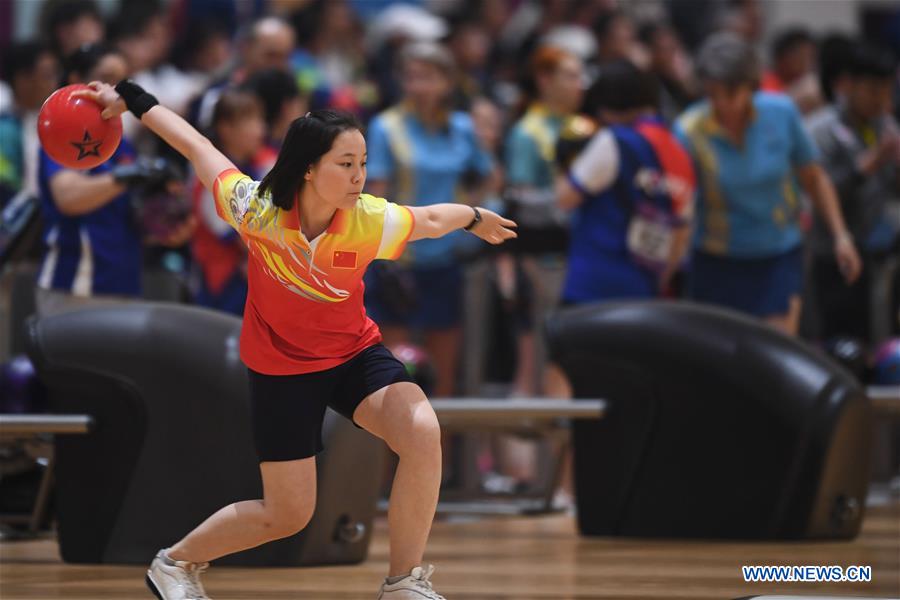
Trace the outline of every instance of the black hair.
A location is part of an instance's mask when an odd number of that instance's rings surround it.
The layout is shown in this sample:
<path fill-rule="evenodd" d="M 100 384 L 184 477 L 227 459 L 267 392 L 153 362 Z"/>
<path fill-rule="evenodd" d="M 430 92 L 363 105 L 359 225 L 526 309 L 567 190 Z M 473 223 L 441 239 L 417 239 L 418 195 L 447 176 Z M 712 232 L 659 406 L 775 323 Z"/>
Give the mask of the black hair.
<path fill-rule="evenodd" d="M 856 44 L 852 38 L 840 33 L 828 34 L 822 39 L 819 49 L 819 82 L 826 98 L 829 102 L 834 101 L 834 81 L 847 74 L 849 65 L 849 58 Z"/>
<path fill-rule="evenodd" d="M 671 28 L 668 24 L 657 21 L 650 21 L 642 24 L 638 27 L 637 36 L 640 42 L 647 46 L 652 46 L 656 38 L 659 34 L 670 30 Z"/>
<path fill-rule="evenodd" d="M 619 111 L 658 106 L 660 95 L 658 82 L 653 75 L 642 70 L 628 60 L 617 60 L 601 66 L 594 82 L 589 89 L 585 98 L 584 109 L 587 114 L 593 116 L 603 109 Z"/>
<path fill-rule="evenodd" d="M 859 42 L 852 47 L 847 60 L 845 73 L 851 78 L 891 79 L 896 75 L 897 65 L 894 57 L 889 50 L 864 42 Z"/>
<path fill-rule="evenodd" d="M 87 82 L 89 77 L 89 73 L 98 65 L 103 57 L 114 54 L 119 55 L 123 55 L 120 51 L 112 47 L 102 43 L 96 43 L 94 44 L 85 44 L 81 46 L 65 58 L 63 71 L 63 75 L 61 81 L 62 86 L 68 85 L 72 75 L 75 75 L 80 81 Z"/>
<path fill-rule="evenodd" d="M 41 28 L 55 53 L 60 51 L 57 45 L 56 32 L 58 27 L 73 23 L 84 16 L 92 17 L 98 21 L 103 21 L 99 8 L 94 0 L 48 0 L 43 6 L 40 18 Z"/>
<path fill-rule="evenodd" d="M 250 76 L 242 87 L 257 96 L 261 102 L 264 112 L 265 121 L 271 127 L 277 120 L 285 103 L 289 100 L 300 97 L 300 92 L 295 78 L 290 74 L 280 69 L 266 69 Z"/>
<path fill-rule="evenodd" d="M 49 47 L 44 43 L 37 41 L 29 41 L 15 44 L 8 48 L 4 53 L 4 58 L 2 66 L 2 76 L 7 82 L 11 84 L 16 76 L 21 73 L 26 73 L 32 71 L 36 66 L 40 58 L 43 54 L 51 52 Z"/>
<path fill-rule="evenodd" d="M 297 46 L 305 48 L 312 42 L 320 30 L 325 7 L 325 0 L 314 0 L 304 4 L 299 8 L 293 11 L 288 17 L 290 25 L 293 27 Z"/>
<path fill-rule="evenodd" d="M 800 27 L 793 27 L 780 32 L 773 40 L 771 47 L 771 55 L 773 59 L 777 61 L 792 51 L 801 46 L 806 45 L 815 44 L 815 40 L 807 29 Z"/>
<path fill-rule="evenodd" d="M 185 33 L 181 35 L 174 45 L 172 53 L 173 63 L 183 70 L 188 70 L 193 67 L 192 61 L 210 42 L 220 38 L 232 39 L 233 29 L 226 17 L 218 16 L 213 16 L 200 19 L 190 19 L 184 29 Z"/>
<path fill-rule="evenodd" d="M 110 23 L 109 39 L 116 41 L 135 37 L 141 35 L 155 18 L 166 16 L 165 8 L 160 0 L 142 0 L 138 2 L 123 2 L 118 12 Z"/>
<path fill-rule="evenodd" d="M 281 150 L 273 167 L 260 183 L 258 191 L 260 195 L 268 190 L 271 194 L 273 203 L 286 211 L 293 208 L 296 193 L 303 186 L 305 173 L 325 154 L 330 150 L 336 137 L 345 131 L 352 130 L 362 130 L 361 125 L 353 115 L 342 111 L 324 110 L 316 110 L 292 122 L 287 133 Z"/>
<path fill-rule="evenodd" d="M 597 40 L 602 43 L 609 34 L 616 22 L 620 19 L 627 18 L 625 14 L 617 10 L 612 10 L 601 13 L 594 21 L 592 29 Z"/>
<path fill-rule="evenodd" d="M 222 93 L 214 106 L 211 123 L 211 134 L 215 134 L 216 127 L 223 122 L 234 122 L 248 116 L 253 116 L 254 111 L 260 118 L 264 116 L 262 102 L 253 91 L 241 87 L 236 88 L 226 88 Z"/>

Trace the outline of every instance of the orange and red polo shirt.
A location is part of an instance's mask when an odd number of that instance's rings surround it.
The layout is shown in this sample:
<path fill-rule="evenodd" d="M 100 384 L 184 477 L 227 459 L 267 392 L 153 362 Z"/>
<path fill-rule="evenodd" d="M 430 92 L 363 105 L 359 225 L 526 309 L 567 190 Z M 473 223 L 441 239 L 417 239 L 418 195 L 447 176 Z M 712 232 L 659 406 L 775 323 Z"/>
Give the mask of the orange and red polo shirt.
<path fill-rule="evenodd" d="M 261 197 L 256 193 L 259 183 L 236 169 L 228 169 L 218 175 L 213 190 L 218 214 L 238 232 L 249 249 L 248 281 L 249 289 L 240 340 L 240 356 L 247 367 L 260 373 L 272 375 L 298 374 L 325 370 L 341 364 L 382 339 L 378 327 L 366 314 L 363 302 L 363 275 L 370 262 L 376 259 L 397 259 L 402 253 L 414 227 L 414 218 L 409 208 L 366 194 L 361 194 L 355 206 L 348 210 L 337 209 L 327 230 L 310 241 L 301 232 L 298 205 L 288 212 L 274 205 L 268 192 Z"/>

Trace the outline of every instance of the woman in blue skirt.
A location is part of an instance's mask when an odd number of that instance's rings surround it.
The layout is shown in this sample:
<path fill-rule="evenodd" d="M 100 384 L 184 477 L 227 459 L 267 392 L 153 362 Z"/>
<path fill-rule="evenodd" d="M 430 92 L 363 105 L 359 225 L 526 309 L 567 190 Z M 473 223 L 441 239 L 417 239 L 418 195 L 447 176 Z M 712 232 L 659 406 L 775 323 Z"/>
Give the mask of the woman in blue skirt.
<path fill-rule="evenodd" d="M 802 210 L 798 182 L 832 234 L 835 257 L 848 284 L 858 278 L 862 263 L 842 217 L 834 187 L 818 162 L 818 152 L 803 126 L 798 110 L 788 96 L 758 92 L 759 68 L 753 48 L 731 33 L 713 35 L 702 47 L 698 60 L 698 69 L 707 99 L 687 111 L 677 121 L 677 131 L 695 162 L 700 190 L 689 291 L 692 299 L 721 305 L 758 316 L 786 333 L 797 334 L 800 311 L 800 295 L 803 278 L 802 236 L 800 221 Z"/>

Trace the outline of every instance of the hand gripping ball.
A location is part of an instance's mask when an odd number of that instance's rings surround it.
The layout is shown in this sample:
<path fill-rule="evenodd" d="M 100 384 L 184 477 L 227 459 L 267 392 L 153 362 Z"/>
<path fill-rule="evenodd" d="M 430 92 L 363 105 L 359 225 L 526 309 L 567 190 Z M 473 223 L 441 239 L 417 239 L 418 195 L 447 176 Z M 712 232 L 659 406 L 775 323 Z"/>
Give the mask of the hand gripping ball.
<path fill-rule="evenodd" d="M 122 134 L 122 122 L 119 116 L 109 119 L 100 118 L 102 107 L 92 100 L 82 97 L 72 97 L 73 92 L 90 88 L 83 84 L 75 84 L 61 88 L 48 97 L 41 108 L 38 119 L 38 135 L 43 148 L 52 159 L 66 167 L 74 169 L 89 169 L 97 166 L 109 159 L 119 145 Z"/>

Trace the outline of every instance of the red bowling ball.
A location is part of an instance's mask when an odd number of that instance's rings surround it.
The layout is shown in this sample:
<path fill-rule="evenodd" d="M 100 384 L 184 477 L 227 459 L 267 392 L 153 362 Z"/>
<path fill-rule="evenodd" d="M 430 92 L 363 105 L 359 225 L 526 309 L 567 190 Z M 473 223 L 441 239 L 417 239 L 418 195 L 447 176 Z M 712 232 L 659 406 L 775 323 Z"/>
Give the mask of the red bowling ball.
<path fill-rule="evenodd" d="M 85 84 L 75 84 L 61 88 L 48 97 L 41 109 L 38 120 L 38 133 L 42 146 L 51 158 L 66 167 L 74 169 L 89 169 L 99 165 L 111 157 L 120 143 L 122 132 L 121 118 L 117 116 L 110 119 L 102 119 L 100 105 L 89 99 L 81 97 L 72 97 L 72 93 L 78 90 L 89 89 Z"/>

